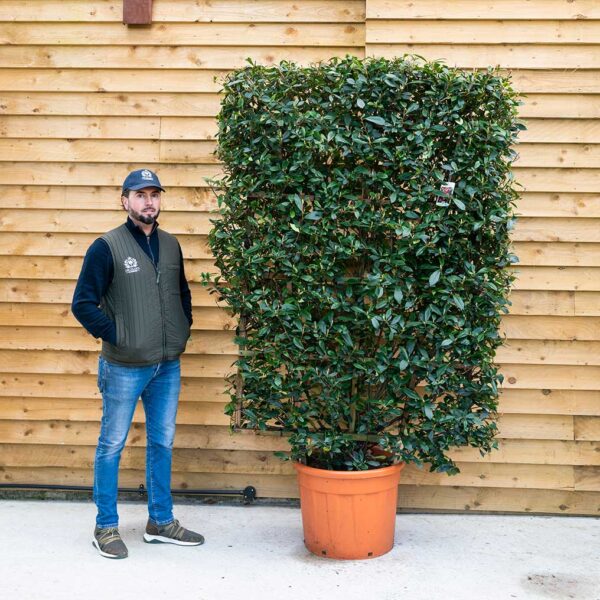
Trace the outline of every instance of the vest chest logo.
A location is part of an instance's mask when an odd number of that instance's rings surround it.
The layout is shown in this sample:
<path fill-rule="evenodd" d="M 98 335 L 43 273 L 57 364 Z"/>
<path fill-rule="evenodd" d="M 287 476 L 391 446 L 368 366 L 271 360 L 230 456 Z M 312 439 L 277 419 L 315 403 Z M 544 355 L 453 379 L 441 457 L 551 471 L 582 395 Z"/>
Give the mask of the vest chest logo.
<path fill-rule="evenodd" d="M 125 272 L 129 274 L 134 273 L 140 271 L 140 268 L 136 259 L 132 257 L 128 257 L 124 260 L 124 264 Z"/>

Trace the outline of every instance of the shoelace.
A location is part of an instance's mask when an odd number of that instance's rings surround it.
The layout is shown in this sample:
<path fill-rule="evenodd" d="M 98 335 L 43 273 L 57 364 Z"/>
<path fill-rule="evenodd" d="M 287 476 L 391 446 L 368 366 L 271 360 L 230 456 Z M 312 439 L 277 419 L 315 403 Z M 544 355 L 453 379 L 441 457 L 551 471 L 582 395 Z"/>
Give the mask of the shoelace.
<path fill-rule="evenodd" d="M 115 528 L 108 528 L 100 530 L 97 537 L 99 544 L 104 545 L 109 544 L 109 543 L 117 540 L 121 540 L 120 533 L 119 535 L 118 528 L 114 527 Z"/>
<path fill-rule="evenodd" d="M 164 533 L 166 533 L 169 537 L 177 539 L 182 536 L 185 530 L 180 524 L 178 520 L 176 519 L 170 523 L 167 527 L 165 527 Z"/>

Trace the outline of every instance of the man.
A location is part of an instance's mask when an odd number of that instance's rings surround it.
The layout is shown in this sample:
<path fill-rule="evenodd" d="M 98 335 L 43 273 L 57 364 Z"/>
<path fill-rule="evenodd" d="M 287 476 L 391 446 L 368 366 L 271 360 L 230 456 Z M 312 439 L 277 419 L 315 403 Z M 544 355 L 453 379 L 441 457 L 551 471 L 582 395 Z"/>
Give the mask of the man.
<path fill-rule="evenodd" d="M 98 386 L 103 398 L 103 412 L 94 468 L 94 500 L 98 510 L 93 543 L 103 557 L 126 558 L 128 551 L 118 532 L 117 498 L 119 461 L 128 433 L 137 401 L 141 395 L 146 417 L 147 443 L 146 472 L 149 518 L 144 536 L 145 541 L 151 543 L 165 542 L 181 545 L 201 545 L 204 541 L 203 536 L 184 528 L 174 519 L 170 485 L 172 449 L 180 384 L 180 354 L 184 351 L 192 323 L 191 294 L 185 277 L 182 253 L 176 238 L 158 228 L 162 187 L 155 173 L 147 169 L 132 171 L 123 182 L 121 200 L 128 217 L 125 223 L 95 240 L 86 253 L 72 303 L 73 314 L 92 335 L 103 340 L 98 369 Z"/>

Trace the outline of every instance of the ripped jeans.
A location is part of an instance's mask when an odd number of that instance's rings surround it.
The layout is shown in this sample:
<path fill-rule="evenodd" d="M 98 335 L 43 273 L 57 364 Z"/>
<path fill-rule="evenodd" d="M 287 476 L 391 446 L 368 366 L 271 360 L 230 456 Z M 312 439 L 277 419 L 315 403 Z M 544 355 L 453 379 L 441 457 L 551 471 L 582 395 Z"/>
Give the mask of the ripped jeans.
<path fill-rule="evenodd" d="M 172 522 L 171 473 L 172 450 L 175 433 L 175 425 L 180 385 L 180 359 L 139 367 L 129 367 L 110 363 L 100 356 L 98 370 L 98 386 L 103 398 L 103 411 L 100 434 L 95 456 L 94 471 L 94 499 L 98 511 L 96 523 L 99 528 L 118 527 L 117 498 L 119 461 L 127 438 L 137 401 L 141 396 L 146 417 L 147 448 L 146 453 L 146 481 L 149 517 L 155 523 L 160 525 Z"/>

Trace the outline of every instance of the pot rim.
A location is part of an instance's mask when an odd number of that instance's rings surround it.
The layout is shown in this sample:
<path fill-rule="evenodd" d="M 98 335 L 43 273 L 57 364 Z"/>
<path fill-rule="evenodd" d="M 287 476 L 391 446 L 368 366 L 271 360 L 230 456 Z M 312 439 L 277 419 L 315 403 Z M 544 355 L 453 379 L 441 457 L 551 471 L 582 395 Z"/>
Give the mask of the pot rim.
<path fill-rule="evenodd" d="M 296 471 L 316 477 L 332 479 L 366 479 L 371 478 L 384 477 L 393 473 L 401 471 L 407 464 L 403 462 L 383 467 L 361 471 L 342 471 L 330 470 L 307 466 L 299 462 L 295 461 L 293 465 Z"/>

